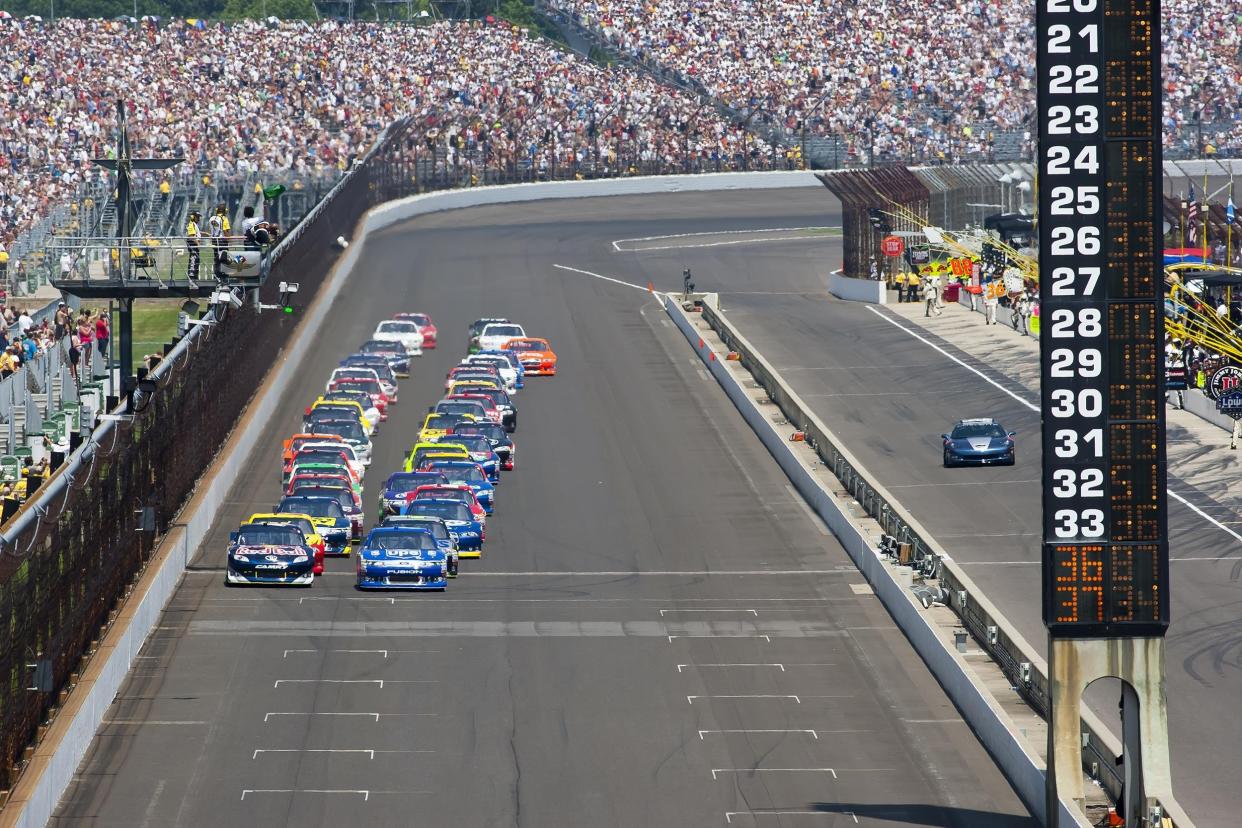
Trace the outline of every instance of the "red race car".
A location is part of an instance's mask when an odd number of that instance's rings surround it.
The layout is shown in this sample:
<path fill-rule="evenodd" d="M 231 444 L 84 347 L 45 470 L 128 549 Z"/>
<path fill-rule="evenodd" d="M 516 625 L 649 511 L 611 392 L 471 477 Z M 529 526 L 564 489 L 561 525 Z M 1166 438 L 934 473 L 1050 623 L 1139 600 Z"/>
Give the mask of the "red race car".
<path fill-rule="evenodd" d="M 424 313 L 397 313 L 393 319 L 413 322 L 419 327 L 423 337 L 423 349 L 435 349 L 437 344 L 438 330 L 430 316 Z"/>

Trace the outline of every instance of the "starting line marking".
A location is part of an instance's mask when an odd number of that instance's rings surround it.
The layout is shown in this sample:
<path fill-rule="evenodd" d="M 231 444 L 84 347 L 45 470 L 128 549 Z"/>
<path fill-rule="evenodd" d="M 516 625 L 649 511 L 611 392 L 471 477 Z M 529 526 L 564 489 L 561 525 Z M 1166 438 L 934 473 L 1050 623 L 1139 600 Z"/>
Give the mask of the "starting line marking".
<path fill-rule="evenodd" d="M 690 667 L 707 668 L 746 667 L 771 667 L 778 668 L 781 672 L 785 672 L 785 666 L 780 663 L 705 663 L 703 664 L 678 664 L 677 669 L 679 673 L 684 672 L 684 668 Z"/>
<path fill-rule="evenodd" d="M 813 729 L 725 729 L 721 730 L 698 730 L 700 740 L 704 740 L 704 734 L 710 734 L 751 733 L 795 733 L 810 734 L 813 739 L 819 740 L 817 732 Z"/>
<path fill-rule="evenodd" d="M 718 774 L 735 773 L 745 774 L 752 773 L 775 772 L 808 772 L 827 773 L 831 774 L 834 780 L 838 778 L 836 771 L 830 768 L 721 768 L 711 770 L 713 780 L 716 780 Z"/>
<path fill-rule="evenodd" d="M 755 616 L 759 615 L 756 609 L 748 608 L 686 608 L 684 609 L 673 608 L 669 609 L 660 609 L 659 613 L 662 618 L 667 613 L 692 613 L 715 612 L 748 612 Z"/>
<path fill-rule="evenodd" d="M 797 703 L 801 705 L 801 699 L 798 695 L 786 694 L 734 694 L 732 695 L 686 695 L 688 703 L 692 705 L 695 699 L 792 699 Z"/>
<path fill-rule="evenodd" d="M 373 760 L 376 752 L 374 749 L 306 749 L 294 748 L 292 749 L 257 749 L 253 751 L 252 760 L 257 759 L 258 755 L 269 753 L 315 753 L 346 754 L 366 754 L 370 760 Z"/>
<path fill-rule="evenodd" d="M 383 658 L 387 659 L 389 650 L 384 649 L 333 649 L 325 651 L 332 653 L 369 654 L 382 654 Z M 283 657 L 287 658 L 290 653 L 299 654 L 325 652 L 317 649 L 285 649 Z"/>
<path fill-rule="evenodd" d="M 365 801 L 369 800 L 370 791 L 366 790 L 331 789 L 243 789 L 241 796 L 241 800 L 245 800 L 247 794 L 292 794 L 303 793 L 326 794 L 344 794 L 361 795 Z"/>
<path fill-rule="evenodd" d="M 381 679 L 363 680 L 346 680 L 324 679 L 291 679 L 289 680 L 276 680 L 274 684 L 274 688 L 278 689 L 282 683 L 297 683 L 301 684 L 310 683 L 362 684 L 373 684 L 383 689 L 385 680 Z"/>
<path fill-rule="evenodd" d="M 801 811 L 795 810 L 768 810 L 764 811 L 734 811 L 725 813 L 727 824 L 732 824 L 732 816 L 749 816 L 757 818 L 761 816 L 776 815 L 813 815 L 834 817 L 840 815 L 849 815 L 855 824 L 859 823 L 857 815 L 851 811 L 815 811 L 805 810 Z"/>
<path fill-rule="evenodd" d="M 270 717 L 285 716 L 330 716 L 353 717 L 374 717 L 374 721 L 378 722 L 381 716 L 388 717 L 403 717 L 407 716 L 424 717 L 438 717 L 439 713 L 389 713 L 367 712 L 294 712 L 279 711 L 265 713 L 264 722 L 268 722 Z"/>

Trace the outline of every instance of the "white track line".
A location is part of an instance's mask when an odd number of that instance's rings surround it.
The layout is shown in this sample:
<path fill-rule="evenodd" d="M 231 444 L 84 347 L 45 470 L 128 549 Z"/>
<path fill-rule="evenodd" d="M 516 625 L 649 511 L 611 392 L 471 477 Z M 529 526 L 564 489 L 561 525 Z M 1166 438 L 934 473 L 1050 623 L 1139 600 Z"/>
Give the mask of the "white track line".
<path fill-rule="evenodd" d="M 1039 406 L 1016 394 L 980 371 L 909 328 L 903 325 L 871 306 L 867 306 L 867 310 L 953 361 L 976 375 L 986 382 L 1009 396 L 1030 410 L 1039 412 Z M 1229 535 L 1242 544 L 1242 535 L 1210 515 L 1183 496 L 1170 489 L 1166 489 L 1168 496 L 1181 503 L 1206 521 Z"/>
<path fill-rule="evenodd" d="M 810 734 L 812 738 L 818 740 L 818 735 L 816 731 L 812 729 L 724 729 L 720 730 L 698 730 L 700 740 L 704 740 L 705 734 L 740 734 L 763 733 L 791 733 Z"/>
<path fill-rule="evenodd" d="M 361 795 L 365 801 L 369 800 L 370 790 L 324 789 L 244 789 L 241 794 L 241 798 L 244 802 L 247 794 L 289 794 L 304 793 L 327 794 L 346 794 Z"/>
<path fill-rule="evenodd" d="M 717 774 L 736 773 L 740 774 L 763 773 L 781 773 L 788 772 L 793 773 L 802 772 L 825 773 L 831 774 L 834 779 L 838 778 L 835 770 L 831 768 L 717 768 L 711 770 L 713 780 L 717 779 Z"/>
<path fill-rule="evenodd" d="M 713 242 L 654 246 L 622 249 L 616 247 L 614 241 L 614 248 L 616 252 L 648 252 L 681 249 L 708 248 L 737 245 L 789 241 L 811 241 L 816 242 L 821 241 L 823 237 L 808 235 L 772 237 Z"/>
<path fill-rule="evenodd" d="M 726 823 L 731 825 L 733 816 L 749 816 L 756 819 L 761 816 L 808 815 L 835 817 L 841 815 L 849 815 L 855 824 L 859 823 L 857 815 L 851 811 L 771 810 L 764 811 L 738 811 L 726 812 Z"/>
<path fill-rule="evenodd" d="M 577 273 L 620 285 L 629 287 L 647 292 L 648 288 L 644 285 L 640 285 L 618 279 L 589 271 L 559 264 L 553 264 L 552 266 L 558 269 Z"/>
<path fill-rule="evenodd" d="M 784 664 L 778 663 L 719 663 L 683 664 L 676 665 L 679 673 L 683 673 L 685 668 L 693 667 L 698 668 L 723 668 L 744 667 L 759 668 L 757 667 L 772 668 L 777 668 L 782 672 L 786 672 Z"/>
<path fill-rule="evenodd" d="M 721 231 L 706 231 L 691 233 L 675 234 L 619 239 L 612 242 L 614 249 L 618 252 L 638 252 L 636 251 L 621 251 L 618 245 L 625 242 L 657 241 L 666 239 L 689 238 L 708 236 L 716 236 L 808 231 L 819 230 L 842 230 L 841 226 L 813 226 L 811 227 L 795 227 L 733 230 Z"/>

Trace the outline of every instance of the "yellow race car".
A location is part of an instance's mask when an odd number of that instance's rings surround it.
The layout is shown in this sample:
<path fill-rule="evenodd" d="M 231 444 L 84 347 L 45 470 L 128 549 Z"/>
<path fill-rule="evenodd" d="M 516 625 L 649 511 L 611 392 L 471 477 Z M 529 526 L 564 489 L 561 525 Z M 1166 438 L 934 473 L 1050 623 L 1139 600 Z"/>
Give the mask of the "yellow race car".
<path fill-rule="evenodd" d="M 470 454 L 466 447 L 460 444 L 431 442 L 420 442 L 415 445 L 405 460 L 404 471 L 409 472 L 416 471 L 426 461 L 430 459 L 443 460 L 470 460 Z"/>
<path fill-rule="evenodd" d="M 472 415 L 466 414 L 451 414 L 429 413 L 426 417 L 418 435 L 418 442 L 429 442 L 444 437 L 457 424 L 463 422 L 476 422 L 476 418 Z"/>
<path fill-rule="evenodd" d="M 375 426 L 378 421 L 378 414 L 368 418 L 366 411 L 361 404 L 353 400 L 335 399 L 326 399 L 322 396 L 314 401 L 306 410 L 304 419 L 309 420 L 318 411 L 339 411 L 343 414 L 356 414 L 357 418 L 368 437 L 374 432 Z"/>

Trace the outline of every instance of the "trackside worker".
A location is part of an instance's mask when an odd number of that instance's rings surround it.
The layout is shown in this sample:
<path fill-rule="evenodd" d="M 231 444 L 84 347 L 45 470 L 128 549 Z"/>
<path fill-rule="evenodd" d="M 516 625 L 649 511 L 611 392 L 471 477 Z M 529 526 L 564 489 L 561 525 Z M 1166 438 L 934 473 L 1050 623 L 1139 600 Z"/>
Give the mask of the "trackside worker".
<path fill-rule="evenodd" d="M 191 281 L 198 279 L 200 255 L 201 231 L 198 223 L 201 217 L 197 211 L 190 211 L 189 218 L 186 228 L 186 244 L 188 257 L 187 278 Z"/>

